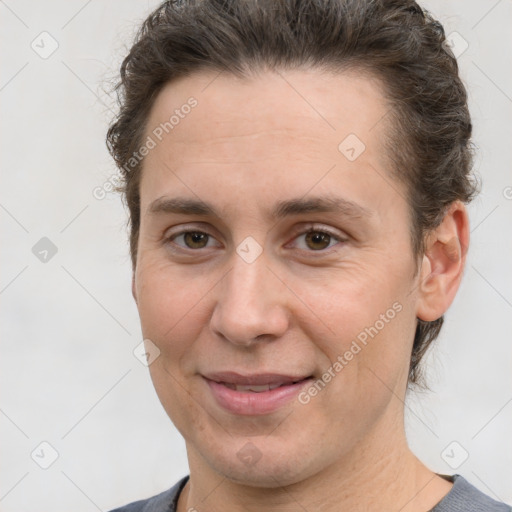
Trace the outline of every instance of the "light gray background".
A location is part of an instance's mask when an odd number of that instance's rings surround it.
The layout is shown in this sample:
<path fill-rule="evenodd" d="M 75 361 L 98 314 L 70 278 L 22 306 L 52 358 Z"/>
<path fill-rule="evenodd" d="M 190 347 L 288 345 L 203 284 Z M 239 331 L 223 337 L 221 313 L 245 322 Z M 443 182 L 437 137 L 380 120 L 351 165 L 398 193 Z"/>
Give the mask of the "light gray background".
<path fill-rule="evenodd" d="M 137 311 L 131 295 L 129 262 L 124 211 L 119 198 L 111 193 L 104 201 L 93 198 L 92 191 L 116 172 L 103 143 L 112 103 L 101 84 L 114 75 L 138 24 L 157 2 L 78 0 L 37 2 L 0 0 L 2 73 L 0 78 L 2 182 L 0 190 L 0 219 L 3 235 L 0 284 L 2 306 L 0 423 L 2 438 L 0 477 L 0 510 L 7 512 L 47 510 L 85 512 L 104 510 L 163 491 L 188 472 L 184 443 L 159 404 L 146 368 L 131 353 L 141 340 Z M 472 239 L 466 274 L 436 349 L 429 356 L 431 392 L 408 397 L 407 427 L 412 448 L 432 469 L 446 474 L 460 473 L 486 493 L 512 504 L 512 429 L 511 342 L 512 320 L 512 190 L 511 157 L 512 81 L 511 0 L 490 1 L 432 0 L 424 3 L 444 22 L 447 33 L 457 31 L 470 45 L 459 58 L 462 76 L 469 87 L 478 153 L 476 167 L 483 180 L 483 192 L 470 208 Z M 32 248 L 42 237 L 48 237 L 59 249 L 45 264 L 32 253 Z M 41 52 L 51 49 L 52 40 L 38 34 L 46 30 L 60 47 L 45 60 L 30 47 L 33 40 Z M 49 442 L 59 457 L 47 470 L 37 465 L 51 462 L 52 451 L 40 442 Z M 470 457 L 453 470 L 444 459 L 460 463 L 466 450 Z"/>

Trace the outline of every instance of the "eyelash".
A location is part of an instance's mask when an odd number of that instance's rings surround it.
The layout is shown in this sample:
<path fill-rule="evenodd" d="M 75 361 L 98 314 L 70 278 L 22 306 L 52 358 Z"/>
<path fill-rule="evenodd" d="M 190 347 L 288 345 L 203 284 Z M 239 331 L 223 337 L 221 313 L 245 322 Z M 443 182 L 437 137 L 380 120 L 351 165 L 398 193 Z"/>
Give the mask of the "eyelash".
<path fill-rule="evenodd" d="M 175 245 L 179 248 L 175 249 L 174 246 L 171 250 L 187 252 L 198 252 L 203 249 L 207 249 L 207 247 L 195 249 L 179 245 L 174 242 L 177 237 L 185 235 L 188 233 L 194 233 L 207 235 L 210 238 L 215 238 L 207 232 L 199 229 L 186 229 L 173 234 L 166 238 L 163 242 L 167 245 Z M 324 227 L 316 226 L 313 225 L 294 236 L 293 240 L 296 240 L 298 237 L 307 235 L 311 233 L 318 233 L 327 235 L 339 243 L 344 243 L 348 241 L 348 239 L 341 236 Z M 332 252 L 332 248 L 339 244 L 335 244 L 334 246 L 323 249 L 316 250 L 308 249 L 298 249 L 301 251 L 308 252 L 314 254 L 316 253 L 324 255 Z"/>

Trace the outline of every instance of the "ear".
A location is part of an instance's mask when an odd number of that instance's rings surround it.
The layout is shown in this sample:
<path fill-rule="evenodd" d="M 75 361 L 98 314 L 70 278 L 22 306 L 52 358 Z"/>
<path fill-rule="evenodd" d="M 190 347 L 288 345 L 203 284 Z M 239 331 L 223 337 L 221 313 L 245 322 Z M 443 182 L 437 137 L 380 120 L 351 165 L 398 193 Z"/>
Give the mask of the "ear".
<path fill-rule="evenodd" d="M 425 253 L 423 257 L 420 275 L 419 292 L 416 315 L 420 319 L 426 321 L 433 321 L 441 317 L 446 311 L 454 299 L 462 278 L 469 241 L 469 220 L 465 205 L 460 201 L 455 201 L 451 206 L 439 226 L 428 235 L 425 246 Z"/>
<path fill-rule="evenodd" d="M 135 270 L 132 274 L 132 295 L 137 305 L 137 297 L 135 281 Z"/>

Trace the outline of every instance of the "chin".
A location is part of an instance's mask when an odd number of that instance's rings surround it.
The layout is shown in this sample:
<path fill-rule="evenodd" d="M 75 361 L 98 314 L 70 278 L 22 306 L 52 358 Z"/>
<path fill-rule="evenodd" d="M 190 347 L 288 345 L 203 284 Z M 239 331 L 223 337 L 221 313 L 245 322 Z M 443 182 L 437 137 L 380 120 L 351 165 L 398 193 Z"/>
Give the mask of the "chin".
<path fill-rule="evenodd" d="M 285 444 L 281 438 L 272 440 L 264 436 L 255 436 L 251 442 L 251 438 L 245 438 L 236 443 L 236 447 L 227 445 L 219 447 L 219 451 L 213 450 L 211 446 L 205 447 L 208 453 L 201 454 L 213 470 L 235 483 L 253 487 L 276 488 L 296 484 L 310 477 L 324 469 L 330 462 L 328 453 L 323 454 L 317 449 L 315 457 L 310 451 L 312 446 L 308 446 L 306 450 L 297 443 L 293 445 Z M 241 444 L 243 448 L 237 448 Z"/>
<path fill-rule="evenodd" d="M 277 488 L 298 483 L 310 476 L 305 468 L 294 466 L 288 460 L 280 464 L 273 461 L 264 462 L 262 458 L 258 463 L 251 467 L 239 464 L 238 461 L 228 461 L 224 464 L 217 460 L 215 470 L 230 480 L 238 484 L 252 487 Z"/>

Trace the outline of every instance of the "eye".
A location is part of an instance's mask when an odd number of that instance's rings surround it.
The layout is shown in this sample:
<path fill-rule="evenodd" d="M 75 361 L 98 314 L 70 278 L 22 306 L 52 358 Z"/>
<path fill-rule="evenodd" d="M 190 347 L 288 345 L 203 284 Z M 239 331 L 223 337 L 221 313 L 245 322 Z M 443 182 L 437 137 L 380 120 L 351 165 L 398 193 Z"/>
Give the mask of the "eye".
<path fill-rule="evenodd" d="M 182 248 L 195 250 L 196 249 L 201 249 L 213 246 L 216 244 L 208 244 L 215 239 L 210 235 L 201 231 L 195 231 L 191 230 L 189 231 L 183 231 L 179 233 L 172 235 L 167 238 L 167 242 L 171 242 L 177 245 Z M 181 243 L 176 242 L 179 240 Z"/>
<path fill-rule="evenodd" d="M 323 252 L 339 243 L 348 241 L 338 234 L 334 234 L 325 228 L 312 227 L 294 238 L 294 244 L 296 248 L 311 252 Z M 166 238 L 165 243 L 176 246 L 181 249 L 190 250 L 197 250 L 220 246 L 213 236 L 205 232 L 198 230 L 187 230 L 173 234 Z"/>
<path fill-rule="evenodd" d="M 337 243 L 346 241 L 345 239 L 324 229 L 312 228 L 293 239 L 298 241 L 295 246 L 302 250 L 314 251 L 319 252 L 337 245 Z"/>

